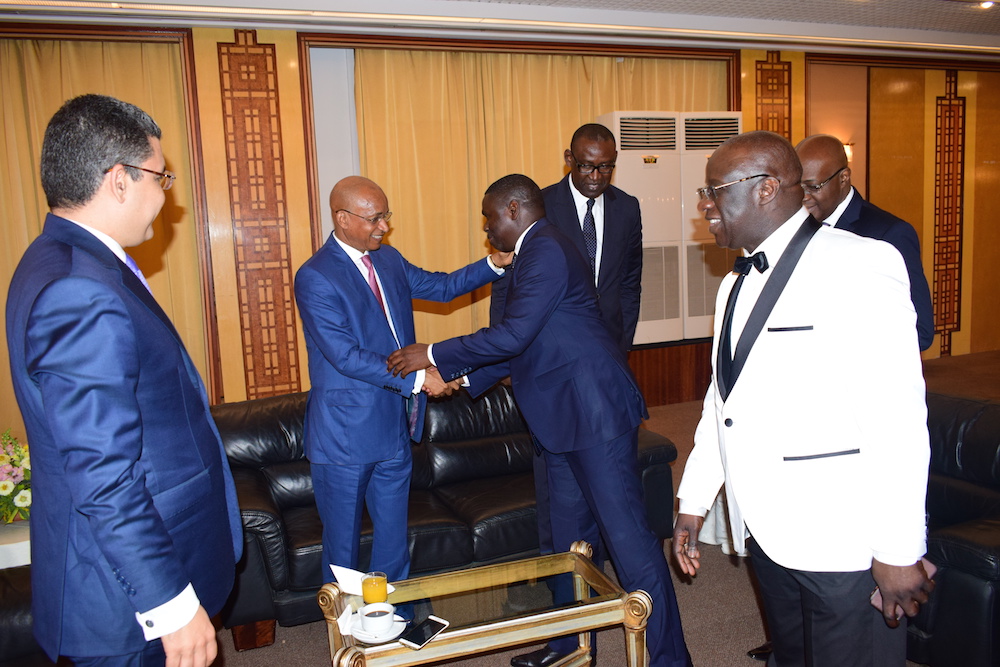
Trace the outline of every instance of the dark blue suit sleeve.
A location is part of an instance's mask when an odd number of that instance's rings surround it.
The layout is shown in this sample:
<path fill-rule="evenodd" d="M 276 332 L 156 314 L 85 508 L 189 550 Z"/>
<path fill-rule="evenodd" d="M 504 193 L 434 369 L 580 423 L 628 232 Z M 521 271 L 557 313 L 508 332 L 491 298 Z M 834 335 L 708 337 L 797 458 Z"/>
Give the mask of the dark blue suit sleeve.
<path fill-rule="evenodd" d="M 891 226 L 883 239 L 893 245 L 901 254 L 909 276 L 911 297 L 917 316 L 917 331 L 920 350 L 926 350 L 932 344 L 935 332 L 933 306 L 928 284 L 921 264 L 919 241 L 915 231 L 910 224 L 897 224 Z"/>

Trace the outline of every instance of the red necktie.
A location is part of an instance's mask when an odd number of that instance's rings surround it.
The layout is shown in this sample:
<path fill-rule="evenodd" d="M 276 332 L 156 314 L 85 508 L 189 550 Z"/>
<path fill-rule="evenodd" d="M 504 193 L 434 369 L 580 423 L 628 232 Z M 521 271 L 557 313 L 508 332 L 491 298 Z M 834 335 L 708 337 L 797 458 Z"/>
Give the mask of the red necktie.
<path fill-rule="evenodd" d="M 385 307 L 381 292 L 378 285 L 374 268 L 370 256 L 366 254 L 362 256 L 361 260 L 367 269 L 368 273 L 368 282 L 372 291 L 385 314 Z"/>

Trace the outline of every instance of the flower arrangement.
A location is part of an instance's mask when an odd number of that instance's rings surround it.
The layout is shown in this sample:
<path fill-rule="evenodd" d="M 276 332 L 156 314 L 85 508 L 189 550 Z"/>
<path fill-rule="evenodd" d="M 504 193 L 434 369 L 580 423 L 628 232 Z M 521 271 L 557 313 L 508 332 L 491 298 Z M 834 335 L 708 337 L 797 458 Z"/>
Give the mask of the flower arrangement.
<path fill-rule="evenodd" d="M 28 518 L 31 504 L 31 471 L 29 451 L 27 444 L 20 444 L 16 438 L 11 436 L 9 428 L 0 437 L 0 518 L 5 523 L 9 523 L 19 518 Z"/>

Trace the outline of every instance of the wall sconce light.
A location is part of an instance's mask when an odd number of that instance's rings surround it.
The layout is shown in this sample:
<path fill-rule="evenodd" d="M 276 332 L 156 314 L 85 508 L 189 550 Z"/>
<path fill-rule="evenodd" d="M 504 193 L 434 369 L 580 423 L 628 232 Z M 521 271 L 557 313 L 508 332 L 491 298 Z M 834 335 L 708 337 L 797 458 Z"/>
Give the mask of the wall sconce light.
<path fill-rule="evenodd" d="M 843 146 L 847 159 L 849 163 L 853 161 L 853 143 L 845 143 Z"/>

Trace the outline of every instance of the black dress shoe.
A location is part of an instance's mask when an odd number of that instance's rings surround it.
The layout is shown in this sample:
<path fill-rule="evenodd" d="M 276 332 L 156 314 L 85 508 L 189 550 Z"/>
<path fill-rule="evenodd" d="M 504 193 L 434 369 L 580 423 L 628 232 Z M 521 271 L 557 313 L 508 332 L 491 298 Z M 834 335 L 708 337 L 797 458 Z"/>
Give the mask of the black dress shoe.
<path fill-rule="evenodd" d="M 772 652 L 772 647 L 771 642 L 766 642 L 766 643 L 747 652 L 747 655 L 754 660 L 763 661 L 767 661 Z"/>
<path fill-rule="evenodd" d="M 510 663 L 512 667 L 549 667 L 566 656 L 566 654 L 553 650 L 547 646 L 532 652 L 516 656 L 512 658 Z"/>

